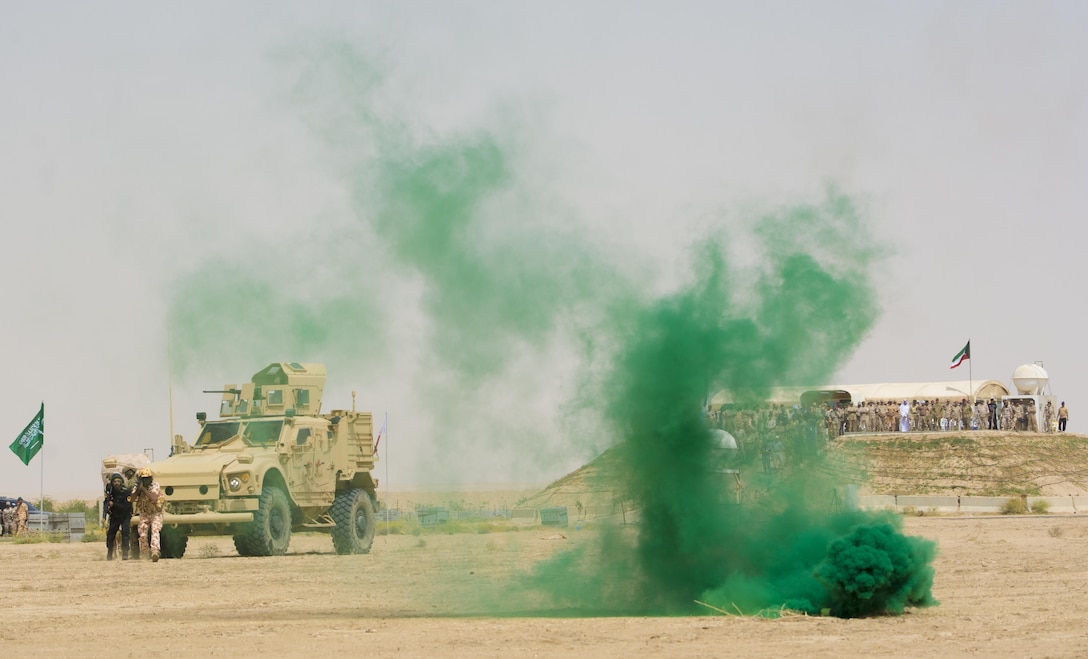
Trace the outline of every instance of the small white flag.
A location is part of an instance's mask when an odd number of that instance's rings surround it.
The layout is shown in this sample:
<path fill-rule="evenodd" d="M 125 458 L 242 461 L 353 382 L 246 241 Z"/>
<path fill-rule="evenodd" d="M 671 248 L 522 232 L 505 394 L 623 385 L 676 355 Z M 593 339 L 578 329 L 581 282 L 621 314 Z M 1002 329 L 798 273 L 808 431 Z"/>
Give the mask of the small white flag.
<path fill-rule="evenodd" d="M 382 437 L 385 433 L 387 428 L 387 415 L 383 419 L 383 423 L 381 427 L 378 432 L 377 437 L 375 441 L 374 447 L 374 451 L 377 452 Z"/>

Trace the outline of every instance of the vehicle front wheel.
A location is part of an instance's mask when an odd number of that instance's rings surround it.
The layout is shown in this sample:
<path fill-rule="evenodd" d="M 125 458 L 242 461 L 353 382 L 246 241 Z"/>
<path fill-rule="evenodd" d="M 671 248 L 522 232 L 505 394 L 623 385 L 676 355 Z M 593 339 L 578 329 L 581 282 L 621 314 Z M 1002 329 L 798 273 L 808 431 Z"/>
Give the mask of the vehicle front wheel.
<path fill-rule="evenodd" d="M 162 558 L 172 559 L 177 558 L 182 558 L 186 550 L 189 537 L 185 530 L 176 527 L 164 526 L 160 532 L 160 553 Z"/>
<path fill-rule="evenodd" d="M 282 490 L 274 487 L 267 487 L 261 494 L 258 510 L 254 514 L 254 519 L 233 536 L 235 547 L 241 556 L 265 556 L 285 554 L 290 541 L 292 520 L 288 499 Z"/>

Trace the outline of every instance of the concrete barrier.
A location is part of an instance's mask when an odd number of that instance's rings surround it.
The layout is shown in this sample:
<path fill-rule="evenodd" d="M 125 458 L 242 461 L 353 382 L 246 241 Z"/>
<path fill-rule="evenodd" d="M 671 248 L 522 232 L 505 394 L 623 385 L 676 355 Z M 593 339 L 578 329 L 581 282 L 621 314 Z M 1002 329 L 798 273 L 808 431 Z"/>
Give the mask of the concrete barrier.
<path fill-rule="evenodd" d="M 893 495 L 858 495 L 858 504 L 860 508 L 870 510 L 896 510 L 896 497 Z"/>
<path fill-rule="evenodd" d="M 1007 496 L 1003 497 L 960 496 L 960 512 L 965 513 L 1000 513 L 1005 505 L 1011 497 Z"/>
<path fill-rule="evenodd" d="M 1071 497 L 1075 512 L 1082 513 L 1088 513 L 1088 496 L 1073 496 Z"/>
<path fill-rule="evenodd" d="M 417 507 L 416 514 L 418 520 L 421 526 L 433 526 L 448 523 L 450 517 L 448 509 L 444 507 L 427 506 L 429 507 Z"/>
<path fill-rule="evenodd" d="M 1026 499 L 1029 512 L 1037 502 L 1046 502 L 1048 508 L 1047 512 L 1067 514 L 1078 512 L 1074 506 L 1073 496 L 1041 497 L 1034 497 L 1030 496 Z"/>
<path fill-rule="evenodd" d="M 565 507 L 556 507 L 540 509 L 539 512 L 541 524 L 547 526 L 557 526 L 566 527 L 568 524 L 568 509 Z"/>
<path fill-rule="evenodd" d="M 914 496 L 905 495 L 903 496 L 896 496 L 896 509 L 899 513 L 908 508 L 923 512 L 933 510 L 944 513 L 954 513 L 959 511 L 958 501 L 958 497 L 954 496 L 928 496 L 924 495 Z"/>
<path fill-rule="evenodd" d="M 511 521 L 515 523 L 528 524 L 534 524 L 537 520 L 537 509 L 533 508 L 516 508 L 511 511 Z"/>

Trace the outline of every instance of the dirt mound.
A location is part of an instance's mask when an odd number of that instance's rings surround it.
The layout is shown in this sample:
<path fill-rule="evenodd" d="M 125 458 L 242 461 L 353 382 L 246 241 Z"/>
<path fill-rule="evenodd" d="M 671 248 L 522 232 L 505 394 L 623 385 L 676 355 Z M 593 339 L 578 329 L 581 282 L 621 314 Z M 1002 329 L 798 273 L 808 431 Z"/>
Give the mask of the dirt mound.
<path fill-rule="evenodd" d="M 624 506 L 620 492 L 612 486 L 620 466 L 618 449 L 614 447 L 607 450 L 588 464 L 562 477 L 550 484 L 541 491 L 519 503 L 519 507 L 532 508 L 567 507 L 571 514 L 578 512 L 585 516 L 596 517 L 622 513 Z"/>
<path fill-rule="evenodd" d="M 1075 434 L 1009 433 L 993 431 L 973 431 L 954 433 L 897 433 L 843 436 L 830 444 L 828 452 L 833 464 L 864 474 L 863 491 L 875 494 L 949 494 L 991 496 L 1022 494 L 1041 496 L 1088 495 L 1088 436 Z"/>
<path fill-rule="evenodd" d="M 991 431 L 973 431 L 952 433 L 899 433 L 847 435 L 832 441 L 827 448 L 827 461 L 822 468 L 830 470 L 839 483 L 860 483 L 862 492 L 871 494 L 1004 496 L 1019 494 L 1043 496 L 1088 495 L 1088 436 L 1074 434 L 1010 433 Z M 593 461 L 557 480 L 518 505 L 527 508 L 566 506 L 572 515 L 577 512 L 584 517 L 618 514 L 631 506 L 611 484 L 619 467 L 618 451 L 613 447 Z"/>

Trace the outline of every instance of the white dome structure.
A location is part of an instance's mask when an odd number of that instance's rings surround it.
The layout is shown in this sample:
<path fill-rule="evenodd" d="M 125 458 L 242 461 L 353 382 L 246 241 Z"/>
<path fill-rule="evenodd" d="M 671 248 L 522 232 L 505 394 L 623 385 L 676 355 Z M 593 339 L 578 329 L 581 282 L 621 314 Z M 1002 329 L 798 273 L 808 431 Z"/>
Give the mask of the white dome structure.
<path fill-rule="evenodd" d="M 1048 374 L 1044 368 L 1038 364 L 1033 363 L 1022 365 L 1016 368 L 1012 375 L 1012 381 L 1019 394 L 1024 395 L 1042 395 L 1049 380 Z"/>
<path fill-rule="evenodd" d="M 736 450 L 738 447 L 736 439 L 729 433 L 720 429 L 712 429 L 711 432 L 714 442 L 715 448 Z"/>

